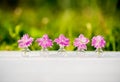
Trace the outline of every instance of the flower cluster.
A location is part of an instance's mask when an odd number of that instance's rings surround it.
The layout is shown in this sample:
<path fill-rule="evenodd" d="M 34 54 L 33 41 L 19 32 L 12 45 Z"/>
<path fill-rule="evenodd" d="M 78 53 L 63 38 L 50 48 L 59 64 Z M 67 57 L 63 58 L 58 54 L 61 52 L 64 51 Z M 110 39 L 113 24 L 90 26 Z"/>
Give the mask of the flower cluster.
<path fill-rule="evenodd" d="M 31 36 L 30 38 L 28 34 L 26 34 L 24 35 L 23 36 L 19 41 L 18 39 L 19 48 L 24 48 L 28 47 L 32 44 L 33 40 L 33 38 Z"/>
<path fill-rule="evenodd" d="M 85 35 L 81 34 L 80 34 L 78 38 L 75 38 L 74 45 L 74 46 L 78 48 L 78 50 L 82 50 L 83 48 L 83 50 L 86 49 L 87 51 L 87 46 L 86 45 L 89 41 L 89 39 L 83 36 Z"/>
<path fill-rule="evenodd" d="M 69 40 L 70 39 L 66 38 L 62 33 L 59 37 L 54 40 L 54 42 L 55 42 L 61 46 L 68 46 L 69 44 Z"/>
<path fill-rule="evenodd" d="M 98 48 L 102 48 L 105 47 L 106 42 L 102 36 L 98 35 L 99 36 L 94 36 L 92 39 L 92 46 L 93 46 L 98 49 Z"/>
<path fill-rule="evenodd" d="M 82 34 L 80 34 L 78 38 L 75 38 L 74 43 L 73 41 L 74 46 L 78 48 L 78 50 L 87 50 L 87 46 L 85 46 L 89 43 L 89 39 L 87 38 Z M 39 43 L 37 44 L 43 48 L 45 48 L 52 47 L 53 43 L 51 39 L 49 38 L 47 34 L 46 34 L 41 38 L 39 38 L 35 41 Z M 31 36 L 30 38 L 28 34 L 24 34 L 26 35 L 22 35 L 24 36 L 19 40 L 18 41 L 19 48 L 24 48 L 28 47 L 32 44 L 33 40 L 33 39 Z M 90 46 L 94 46 L 96 49 L 105 47 L 106 42 L 102 36 L 98 35 L 99 36 L 94 36 L 92 39 L 92 44 L 91 42 L 92 45 Z M 60 46 L 64 47 L 69 45 L 70 41 L 68 38 L 66 38 L 62 33 L 59 37 L 54 40 L 54 42 L 55 42 Z"/>
<path fill-rule="evenodd" d="M 42 38 L 39 38 L 35 41 L 38 42 L 39 46 L 41 46 L 43 48 L 51 47 L 53 44 L 52 45 L 52 40 L 50 39 L 49 38 L 47 34 L 45 34 L 45 36 L 44 34 Z"/>

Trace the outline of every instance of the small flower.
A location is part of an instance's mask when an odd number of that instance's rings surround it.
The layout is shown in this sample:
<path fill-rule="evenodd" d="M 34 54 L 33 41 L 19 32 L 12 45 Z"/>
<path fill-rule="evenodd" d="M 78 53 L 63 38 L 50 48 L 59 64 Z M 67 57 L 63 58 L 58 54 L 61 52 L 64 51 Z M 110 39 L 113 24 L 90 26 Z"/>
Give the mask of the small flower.
<path fill-rule="evenodd" d="M 47 34 L 45 34 L 45 36 L 44 34 L 42 38 L 39 38 L 35 41 L 37 41 L 39 46 L 43 46 L 41 47 L 44 48 L 50 47 L 54 44 L 52 44 L 52 40 L 50 39 L 49 38 Z"/>
<path fill-rule="evenodd" d="M 68 46 L 69 44 L 69 40 L 70 39 L 66 38 L 62 33 L 59 37 L 54 40 L 54 42 L 55 42 L 61 46 Z"/>
<path fill-rule="evenodd" d="M 98 48 L 102 48 L 105 47 L 106 41 L 103 39 L 105 38 L 99 35 L 98 36 L 94 36 L 92 39 L 92 46 L 93 46 L 98 49 Z"/>
<path fill-rule="evenodd" d="M 81 34 L 80 34 L 78 38 L 75 38 L 74 42 L 74 46 L 78 48 L 78 50 L 83 49 L 83 50 L 88 48 L 87 47 L 86 45 L 89 41 L 90 40 L 83 36 L 85 35 Z"/>
<path fill-rule="evenodd" d="M 22 35 L 24 36 L 19 40 L 18 41 L 19 48 L 23 48 L 28 47 L 32 44 L 33 40 L 33 38 L 31 36 L 30 38 L 28 34 L 24 34 L 26 35 Z"/>

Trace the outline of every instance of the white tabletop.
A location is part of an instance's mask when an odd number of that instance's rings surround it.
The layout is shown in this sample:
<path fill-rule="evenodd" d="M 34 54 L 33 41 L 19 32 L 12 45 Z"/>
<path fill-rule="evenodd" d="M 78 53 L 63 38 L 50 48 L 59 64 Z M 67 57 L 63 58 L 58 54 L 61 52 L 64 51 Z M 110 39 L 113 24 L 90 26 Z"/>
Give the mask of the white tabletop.
<path fill-rule="evenodd" d="M 24 54 L 22 52 L 18 51 L 0 51 L 0 82 L 120 82 L 120 52 L 104 52 L 102 57 L 97 57 L 97 53 L 88 51 L 83 54 L 76 54 L 76 52 L 66 52 L 65 55 L 61 55 L 54 51 L 51 51 L 47 53 L 41 53 L 38 51 L 34 51 L 27 53 L 30 56 L 24 56 Z"/>

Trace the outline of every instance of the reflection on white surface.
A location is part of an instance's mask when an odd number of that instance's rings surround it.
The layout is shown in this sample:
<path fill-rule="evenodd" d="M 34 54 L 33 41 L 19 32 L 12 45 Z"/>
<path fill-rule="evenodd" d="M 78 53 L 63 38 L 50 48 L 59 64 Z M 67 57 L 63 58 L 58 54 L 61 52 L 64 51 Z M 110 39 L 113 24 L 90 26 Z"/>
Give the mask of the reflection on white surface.
<path fill-rule="evenodd" d="M 104 56 L 100 57 L 101 58 L 96 57 L 94 52 L 86 52 L 86 54 L 85 56 L 81 55 L 78 56 L 74 53 L 76 52 L 68 52 L 68 55 L 66 56 L 59 56 L 54 54 L 57 52 L 50 52 L 50 54 L 46 56 L 46 55 L 42 54 L 44 55 L 37 54 L 39 53 L 39 51 L 35 51 L 31 52 L 29 57 L 25 57 L 21 56 L 21 52 L 13 51 L 9 52 L 5 52 L 1 51 L 0 54 L 0 82 L 120 82 L 120 53 L 118 52 L 104 52 Z"/>
<path fill-rule="evenodd" d="M 27 55 L 29 55 L 29 57 L 45 57 L 52 58 L 59 57 L 57 58 L 61 57 L 64 58 L 62 57 L 68 58 L 72 57 L 71 58 L 77 57 L 82 58 L 86 58 L 89 57 L 87 58 L 91 57 L 89 58 L 93 57 L 91 58 L 98 57 L 97 55 L 99 55 L 94 51 L 85 51 L 87 52 L 80 54 L 82 53 L 78 53 L 74 51 L 62 52 L 66 54 L 64 55 L 60 54 L 56 54 L 59 52 L 55 51 L 50 51 L 43 53 L 45 52 L 37 51 L 30 51 L 32 52 L 27 52 Z M 13 57 L 17 57 L 18 58 L 19 57 L 23 57 L 24 56 L 24 52 L 18 51 L 0 51 L 0 57 L 7 57 L 5 58 L 10 57 L 8 58 Z M 102 56 L 100 57 L 105 58 L 120 58 L 120 52 L 114 52 L 106 51 L 108 52 L 103 52 Z"/>

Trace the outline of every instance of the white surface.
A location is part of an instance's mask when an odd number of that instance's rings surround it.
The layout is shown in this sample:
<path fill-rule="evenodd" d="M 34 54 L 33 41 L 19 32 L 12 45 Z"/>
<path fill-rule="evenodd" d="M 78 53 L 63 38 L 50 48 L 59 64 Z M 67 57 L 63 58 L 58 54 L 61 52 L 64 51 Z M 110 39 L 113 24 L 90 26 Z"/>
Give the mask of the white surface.
<path fill-rule="evenodd" d="M 120 82 L 120 52 L 104 52 L 104 54 L 103 56 L 98 58 L 94 52 L 87 52 L 83 55 L 79 55 L 75 53 L 77 52 L 67 52 L 67 55 L 64 56 L 59 54 L 60 55 L 56 54 L 58 52 L 49 52 L 49 56 L 48 54 L 40 54 L 40 52 L 38 51 L 34 51 L 27 54 L 31 55 L 29 57 L 25 57 L 21 56 L 24 54 L 22 52 L 12 51 L 0 51 L 0 82 Z"/>

